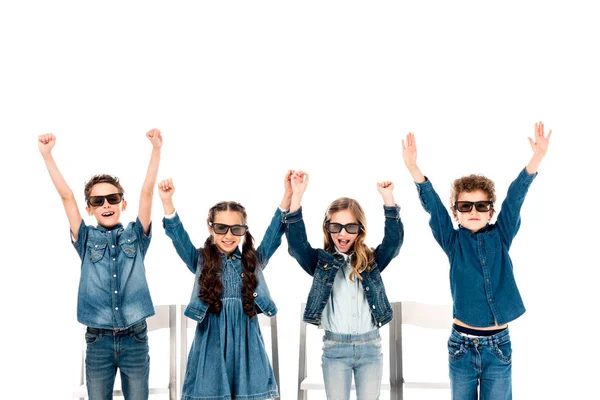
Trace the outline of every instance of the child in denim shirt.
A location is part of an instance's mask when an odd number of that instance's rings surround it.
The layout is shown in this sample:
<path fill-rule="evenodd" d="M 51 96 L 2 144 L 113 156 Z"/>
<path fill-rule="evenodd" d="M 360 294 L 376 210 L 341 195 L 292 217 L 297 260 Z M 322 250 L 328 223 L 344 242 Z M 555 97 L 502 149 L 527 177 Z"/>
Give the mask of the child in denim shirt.
<path fill-rule="evenodd" d="M 88 214 L 96 218 L 98 226 L 89 226 L 84 223 L 73 193 L 56 165 L 52 153 L 57 138 L 51 133 L 38 136 L 38 146 L 52 181 L 62 200 L 69 223 L 72 242 L 82 261 L 78 294 L 77 317 L 79 322 L 87 326 L 85 338 L 87 345 L 85 362 L 87 391 L 90 400 L 111 398 L 117 369 L 121 372 L 122 390 L 127 400 L 144 400 L 148 398 L 149 357 L 146 318 L 155 314 L 145 275 L 144 258 L 151 240 L 151 213 L 153 192 L 159 166 L 162 138 L 160 130 L 154 129 L 145 134 L 153 146 L 150 161 L 142 188 L 137 219 L 126 227 L 120 223 L 121 213 L 128 206 L 123 196 L 124 192 L 118 178 L 106 174 L 93 176 L 85 185 L 84 191 Z"/>
<path fill-rule="evenodd" d="M 537 170 L 547 151 L 551 131 L 545 136 L 543 122 L 535 125 L 535 137 L 529 141 L 534 154 L 529 162 L 510 186 L 503 202 L 495 224 L 489 224 L 495 212 L 494 204 L 496 199 L 493 181 L 481 175 L 470 175 L 454 180 L 451 201 L 451 210 L 460 227 L 454 229 L 452 221 L 429 179 L 424 176 L 417 165 L 417 150 L 414 135 L 410 132 L 402 143 L 404 161 L 416 184 L 422 206 L 430 215 L 430 226 L 434 237 L 448 257 L 450 264 L 450 283 L 453 300 L 454 323 L 448 345 L 452 399 L 477 399 L 478 387 L 480 399 L 512 399 L 511 356 L 511 345 L 507 324 L 523 314 L 525 310 L 513 273 L 513 267 L 508 251 L 520 225 L 520 210 L 530 185 L 537 174 Z"/>
<path fill-rule="evenodd" d="M 210 208 L 207 220 L 209 235 L 202 248 L 196 248 L 192 243 L 175 209 L 172 198 L 175 188 L 171 179 L 162 180 L 158 186 L 165 214 L 163 221 L 166 234 L 170 237 L 177 252 L 188 268 L 195 276 L 191 299 L 185 311 L 186 316 L 198 322 L 193 342 L 190 349 L 182 391 L 182 400 L 248 399 L 256 400 L 278 398 L 278 387 L 265 348 L 257 316 L 260 311 L 270 318 L 278 312 L 270 295 L 262 272 L 271 257 L 280 245 L 285 226 L 283 220 L 291 201 L 290 177 L 293 171 L 288 171 L 284 180 L 285 194 L 258 248 L 254 249 L 254 240 L 248 229 L 246 209 L 237 202 L 220 202 Z M 241 253 L 238 247 L 244 237 Z"/>
<path fill-rule="evenodd" d="M 383 365 L 379 328 L 392 320 L 393 314 L 382 280 L 381 273 L 398 254 L 403 241 L 404 231 L 399 214 L 400 208 L 395 204 L 392 182 L 386 181 L 376 184 L 384 202 L 385 229 L 382 243 L 375 249 L 371 249 L 364 243 L 367 231 L 365 214 L 357 201 L 349 198 L 339 198 L 329 205 L 323 223 L 324 249 L 313 249 L 308 241 L 302 215 L 301 200 L 308 183 L 308 174 L 298 171 L 292 178 L 293 193 L 290 212 L 286 217 L 287 226 L 286 233 L 290 253 L 307 273 L 314 278 L 307 302 L 303 320 L 325 330 L 323 341 L 322 368 L 327 399 L 349 400 L 353 373 L 356 389 L 357 399 L 379 399 Z"/>

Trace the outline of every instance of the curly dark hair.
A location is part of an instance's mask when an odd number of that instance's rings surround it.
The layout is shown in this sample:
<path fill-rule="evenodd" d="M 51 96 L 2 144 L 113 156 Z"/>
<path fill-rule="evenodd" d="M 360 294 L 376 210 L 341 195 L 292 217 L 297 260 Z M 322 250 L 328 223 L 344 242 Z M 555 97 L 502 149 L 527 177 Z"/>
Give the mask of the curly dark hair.
<path fill-rule="evenodd" d="M 86 202 L 87 203 L 91 193 L 93 186 L 99 183 L 108 183 L 116 187 L 120 193 L 126 193 L 120 183 L 119 179 L 115 176 L 110 175 L 106 174 L 99 174 L 93 176 L 90 180 L 85 183 L 84 190 L 84 194 Z"/>
<path fill-rule="evenodd" d="M 496 201 L 495 186 L 493 181 L 481 174 L 471 174 L 454 180 L 452 187 L 450 200 L 452 213 L 456 219 L 457 217 L 457 212 L 455 204 L 460 194 L 464 192 L 471 192 L 479 190 L 483 191 L 488 196 L 488 200 L 492 202 L 491 210 L 491 216 L 494 212 L 494 204 Z"/>
<path fill-rule="evenodd" d="M 218 248 L 213 241 L 213 237 L 209 236 L 205 242 L 204 247 L 200 249 L 203 259 L 203 269 L 199 281 L 200 290 L 199 297 L 202 301 L 208 305 L 208 311 L 219 314 L 222 308 L 222 303 L 221 299 L 223 291 L 223 286 L 221 278 L 222 273 L 221 254 Z M 258 280 L 254 272 L 258 264 L 258 260 L 254 246 L 254 239 L 248 230 L 246 232 L 243 243 L 241 260 L 243 269 L 242 297 L 243 309 L 246 314 L 252 319 L 257 313 L 255 309 L 254 292 L 258 284 Z M 214 222 L 215 217 L 218 212 L 227 211 L 232 211 L 240 213 L 242 220 L 242 224 L 246 224 L 247 216 L 245 209 L 242 205 L 236 202 L 228 201 L 230 202 L 219 202 L 210 208 L 207 219 L 208 224 Z"/>

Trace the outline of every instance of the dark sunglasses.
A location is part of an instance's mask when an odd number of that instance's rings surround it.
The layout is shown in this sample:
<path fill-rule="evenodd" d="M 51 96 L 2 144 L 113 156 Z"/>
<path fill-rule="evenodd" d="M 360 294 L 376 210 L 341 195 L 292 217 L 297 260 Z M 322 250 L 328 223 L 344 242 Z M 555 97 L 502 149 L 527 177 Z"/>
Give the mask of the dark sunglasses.
<path fill-rule="evenodd" d="M 213 230 L 217 234 L 226 234 L 231 228 L 231 233 L 235 236 L 241 236 L 245 235 L 248 229 L 248 225 L 229 225 L 218 223 L 213 223 L 209 223 Z"/>
<path fill-rule="evenodd" d="M 113 193 L 108 195 L 100 196 L 90 196 L 86 199 L 89 206 L 98 207 L 103 205 L 106 199 L 108 203 L 113 205 L 118 204 L 122 201 L 123 197 L 123 193 Z"/>
<path fill-rule="evenodd" d="M 348 234 L 357 234 L 360 230 L 362 226 L 361 224 L 356 223 L 352 223 L 344 225 L 343 224 L 326 222 L 325 225 L 326 230 L 330 233 L 337 233 L 341 232 L 342 229 L 345 229 Z"/>
<path fill-rule="evenodd" d="M 477 212 L 485 212 L 490 211 L 491 207 L 492 207 L 493 203 L 492 201 L 478 201 L 476 202 L 462 201 L 455 202 L 455 207 L 458 211 L 463 212 L 470 212 L 474 205 Z"/>

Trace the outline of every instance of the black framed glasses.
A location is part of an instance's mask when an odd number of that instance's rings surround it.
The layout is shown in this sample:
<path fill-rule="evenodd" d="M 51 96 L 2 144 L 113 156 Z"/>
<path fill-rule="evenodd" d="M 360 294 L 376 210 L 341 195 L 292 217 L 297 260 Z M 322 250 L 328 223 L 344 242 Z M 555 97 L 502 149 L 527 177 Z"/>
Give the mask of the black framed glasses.
<path fill-rule="evenodd" d="M 94 196 L 88 196 L 87 201 L 88 205 L 95 207 L 103 206 L 105 199 L 108 203 L 113 205 L 118 204 L 122 201 L 123 197 L 123 193 L 111 193 L 113 194 Z"/>
<path fill-rule="evenodd" d="M 348 234 L 355 234 L 359 233 L 359 232 L 362 227 L 362 225 L 357 223 L 352 223 L 344 225 L 342 224 L 336 223 L 332 223 L 328 221 L 325 225 L 326 230 L 330 233 L 337 233 L 341 232 L 342 229 L 345 229 Z"/>
<path fill-rule="evenodd" d="M 234 236 L 241 236 L 245 235 L 248 229 L 248 225 L 230 225 L 218 223 L 213 223 L 209 223 L 213 230 L 217 234 L 222 234 L 222 235 L 226 234 L 229 229 L 231 232 Z"/>
<path fill-rule="evenodd" d="M 476 202 L 462 201 L 455 202 L 455 207 L 458 211 L 463 212 L 470 212 L 474 205 L 477 212 L 486 212 L 490 211 L 490 210 L 493 205 L 493 201 L 478 201 Z"/>

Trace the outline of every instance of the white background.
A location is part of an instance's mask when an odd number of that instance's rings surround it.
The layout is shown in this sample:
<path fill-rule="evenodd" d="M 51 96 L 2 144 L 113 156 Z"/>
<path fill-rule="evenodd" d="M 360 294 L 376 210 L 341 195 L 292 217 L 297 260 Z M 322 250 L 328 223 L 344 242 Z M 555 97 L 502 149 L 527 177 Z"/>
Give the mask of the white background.
<path fill-rule="evenodd" d="M 36 144 L 38 133 L 56 133 L 55 159 L 76 195 L 83 214 L 83 183 L 95 173 L 113 173 L 122 179 L 129 205 L 122 222 L 133 221 L 151 147 L 143 133 L 156 126 L 164 133 L 164 148 L 159 178 L 173 177 L 178 188 L 174 199 L 193 241 L 199 247 L 208 234 L 203 224 L 209 206 L 222 199 L 238 200 L 248 208 L 250 228 L 258 242 L 283 193 L 282 179 L 287 169 L 304 169 L 312 175 L 303 203 L 309 238 L 314 247 L 323 245 L 319 226 L 326 206 L 338 196 L 358 198 L 369 220 L 368 244 L 375 247 L 382 238 L 382 203 L 374 182 L 392 179 L 406 230 L 404 246 L 383 275 L 390 301 L 450 302 L 447 260 L 430 233 L 411 178 L 401 160 L 401 140 L 408 131 L 416 133 L 420 166 L 445 200 L 453 179 L 469 173 L 482 173 L 495 180 L 500 202 L 508 186 L 532 155 L 526 136 L 533 136 L 535 122 L 541 120 L 554 132 L 548 154 L 522 208 L 522 226 L 511 251 L 517 280 L 528 312 L 510 325 L 514 351 L 513 382 L 515 398 L 589 398 L 596 386 L 598 351 L 597 340 L 597 222 L 598 128 L 599 95 L 598 14 L 589 2 L 483 2 L 479 1 L 367 2 L 282 1 L 240 2 L 51 2 L 3 2 L 0 6 L 0 87 L 2 251 L 1 399 L 68 398 L 77 375 L 81 329 L 75 318 L 79 260 L 69 241 L 68 225 L 60 200 L 46 172 Z M 296 397 L 299 305 L 307 296 L 312 281 L 288 254 L 285 239 L 265 272 L 279 311 L 282 399 Z M 176 254 L 161 225 L 162 207 L 155 195 L 153 239 L 146 261 L 148 281 L 155 304 L 187 303 L 194 279 Z M 420 346 L 420 368 L 433 369 L 430 347 Z M 444 353 L 435 368 L 446 369 Z"/>

